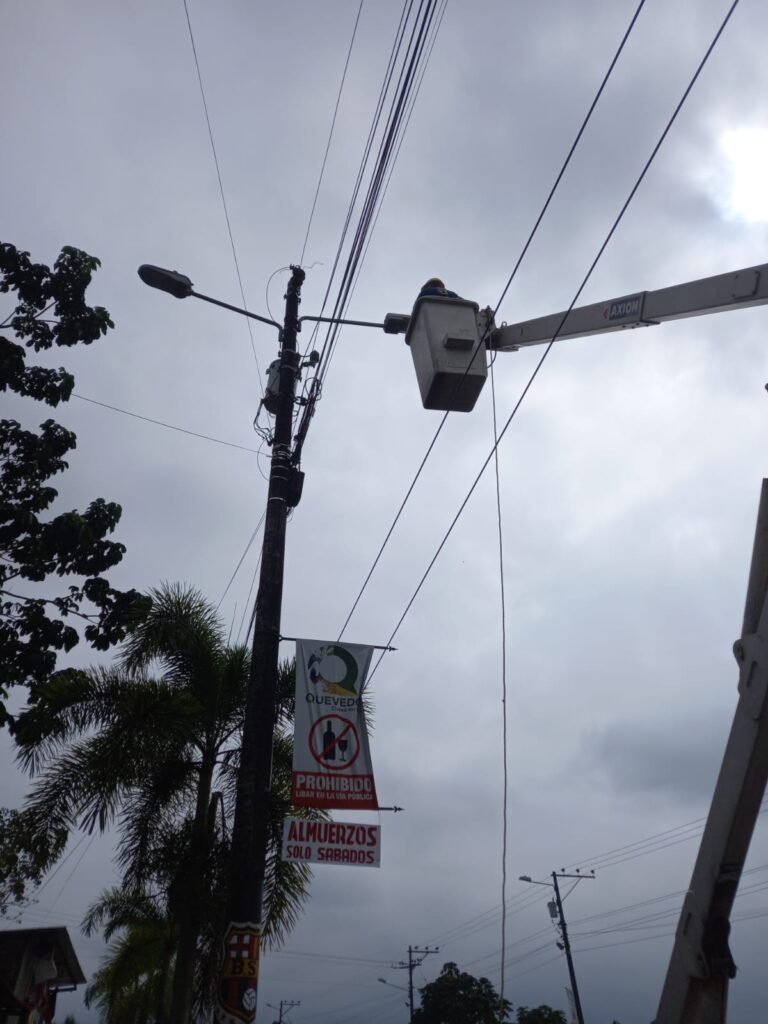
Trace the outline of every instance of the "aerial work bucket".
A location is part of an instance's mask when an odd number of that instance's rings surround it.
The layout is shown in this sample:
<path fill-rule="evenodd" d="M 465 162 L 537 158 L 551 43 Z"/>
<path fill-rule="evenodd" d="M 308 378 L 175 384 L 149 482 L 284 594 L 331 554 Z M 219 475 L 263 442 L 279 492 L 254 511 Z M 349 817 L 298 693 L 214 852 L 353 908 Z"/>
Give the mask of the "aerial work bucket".
<path fill-rule="evenodd" d="M 448 411 L 472 411 L 487 375 L 485 344 L 481 341 L 477 322 L 478 304 L 464 299 L 433 296 L 422 296 L 414 305 L 405 339 L 411 350 L 424 408 Z"/>

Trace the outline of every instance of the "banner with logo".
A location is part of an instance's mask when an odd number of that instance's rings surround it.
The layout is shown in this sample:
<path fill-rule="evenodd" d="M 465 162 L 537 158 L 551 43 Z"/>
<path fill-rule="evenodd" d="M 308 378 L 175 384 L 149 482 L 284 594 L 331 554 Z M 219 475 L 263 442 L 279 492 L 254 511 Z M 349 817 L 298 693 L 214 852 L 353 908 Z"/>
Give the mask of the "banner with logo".
<path fill-rule="evenodd" d="M 230 922 L 223 941 L 223 967 L 215 1010 L 216 1024 L 251 1024 L 255 1019 L 260 952 L 261 926 L 254 923 Z"/>
<path fill-rule="evenodd" d="M 363 709 L 360 697 L 370 664 L 373 648 L 361 645 L 326 641 L 296 640 L 296 702 L 291 800 L 294 805 L 331 809 L 374 809 L 378 807 Z"/>
<path fill-rule="evenodd" d="M 314 821 L 290 817 L 285 820 L 283 834 L 282 859 L 291 862 L 337 864 L 380 867 L 381 826 L 329 821 Z"/>

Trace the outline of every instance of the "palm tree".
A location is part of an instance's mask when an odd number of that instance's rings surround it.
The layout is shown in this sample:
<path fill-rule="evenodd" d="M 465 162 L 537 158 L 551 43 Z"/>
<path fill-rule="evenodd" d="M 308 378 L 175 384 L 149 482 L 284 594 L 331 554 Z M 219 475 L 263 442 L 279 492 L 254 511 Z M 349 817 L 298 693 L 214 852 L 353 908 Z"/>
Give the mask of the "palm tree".
<path fill-rule="evenodd" d="M 217 934 L 223 909 L 214 876 L 226 862 L 227 821 L 231 820 L 249 666 L 248 649 L 227 642 L 224 626 L 213 607 L 193 588 L 167 584 L 152 592 L 153 606 L 149 616 L 129 636 L 114 667 L 59 672 L 42 691 L 36 704 L 19 718 L 16 737 L 23 765 L 38 777 L 26 806 L 43 831 L 59 827 L 104 830 L 116 820 L 119 834 L 117 858 L 125 889 L 138 897 L 159 884 L 176 936 L 170 1015 L 173 1022 L 189 1021 L 195 987 L 202 998 L 199 949 L 202 933 Z M 285 730 L 293 711 L 293 665 L 281 664 L 275 744 L 273 796 L 265 894 L 265 944 L 278 943 L 295 922 L 307 893 L 310 873 L 306 866 L 283 863 L 279 855 L 282 820 L 290 810 L 289 793 L 291 741 Z M 206 956 L 218 955 L 218 948 L 209 941 Z M 126 933 L 134 939 L 132 924 Z"/>
<path fill-rule="evenodd" d="M 145 893 L 138 894 L 115 888 L 106 891 L 89 910 L 83 923 L 83 931 L 90 936 L 98 927 L 103 927 L 105 938 L 110 944 L 85 993 L 85 1005 L 98 1007 L 103 1024 L 148 1024 L 149 1020 L 162 1024 L 170 1020 L 171 980 L 178 936 L 174 923 L 158 904 Z"/>

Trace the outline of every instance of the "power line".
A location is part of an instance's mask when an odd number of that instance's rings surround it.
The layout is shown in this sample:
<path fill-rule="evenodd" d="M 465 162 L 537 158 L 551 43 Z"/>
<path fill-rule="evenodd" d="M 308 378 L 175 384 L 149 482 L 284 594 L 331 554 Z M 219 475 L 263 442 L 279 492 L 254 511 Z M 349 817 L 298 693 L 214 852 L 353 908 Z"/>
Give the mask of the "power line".
<path fill-rule="evenodd" d="M 61 896 L 86 855 L 89 851 L 96 838 L 96 834 L 92 835 L 72 869 L 62 884 L 57 894 L 45 913 L 44 920 L 47 919 L 55 907 L 58 901 Z"/>
<path fill-rule="evenodd" d="M 740 0 L 733 0 L 731 5 L 649 156 L 570 303 L 568 308 L 563 314 L 557 328 L 530 376 L 504 425 L 496 443 L 488 454 L 413 593 L 385 645 L 390 646 L 417 597 L 491 460 L 543 366 L 569 315 L 582 293 L 652 164 L 723 32 Z M 383 649 L 367 681 L 369 685 L 387 651 Z"/>
<path fill-rule="evenodd" d="M 412 0 L 405 0 L 385 73 L 362 157 L 358 170 L 356 180 L 332 266 L 321 309 L 320 315 L 322 316 L 326 308 L 338 264 L 364 173 L 373 139 L 380 117 L 382 107 L 402 40 L 405 24 L 408 14 L 409 2 L 412 7 Z M 320 328 L 319 321 L 315 326 L 306 351 L 312 347 Z"/>
<path fill-rule="evenodd" d="M 500 593 L 501 634 L 502 734 L 502 763 L 503 775 L 502 798 L 502 810 L 501 919 L 501 962 L 500 999 L 503 1007 L 505 974 L 507 913 L 506 900 L 507 878 L 508 811 L 508 746 L 506 653 L 507 649 L 503 535 L 500 475 L 498 453 L 498 432 L 494 367 L 495 357 L 490 360 L 490 370 L 492 401 L 492 416 L 494 448 L 495 490 L 497 516 Z"/>
<path fill-rule="evenodd" d="M 264 512 L 258 522 L 251 535 L 229 580 L 216 607 L 218 610 L 236 577 L 243 562 L 265 520 L 266 512 Z"/>
<path fill-rule="evenodd" d="M 399 150 L 397 143 L 404 130 L 406 112 L 426 54 L 432 53 L 427 46 L 437 6 L 436 0 L 420 0 L 419 8 L 411 26 L 389 110 L 379 141 L 378 150 L 359 218 L 346 260 L 332 314 L 333 319 L 342 318 L 349 303 L 356 273 L 364 253 L 374 214 L 388 170 L 393 165 Z M 323 304 L 325 308 L 348 229 L 383 112 L 384 106 L 408 29 L 414 2 L 409 0 L 404 7 L 360 167 Z M 295 442 L 294 461 L 299 464 L 303 447 L 341 326 L 337 323 L 328 327 L 321 349 L 317 374 L 303 411 Z"/>
<path fill-rule="evenodd" d="M 305 235 L 299 263 L 303 263 L 306 249 L 319 194 L 323 179 L 337 117 L 347 73 L 363 6 L 365 0 L 360 0 L 348 49 L 334 109 L 329 133 L 311 209 Z"/>
<path fill-rule="evenodd" d="M 152 418 L 97 400 L 73 392 L 71 397 L 109 410 L 136 419 L 204 440 L 259 455 L 259 450 L 194 431 Z"/>
<path fill-rule="evenodd" d="M 247 597 L 244 605 L 243 612 L 236 637 L 236 644 L 239 643 L 241 633 L 247 613 L 252 607 L 251 602 L 251 598 L 260 566 L 263 551 L 261 548 L 258 554 Z M 250 625 L 246 641 L 250 635 Z"/>
<path fill-rule="evenodd" d="M 187 0 L 182 0 L 184 8 L 189 35 L 202 101 L 204 112 L 218 183 L 238 284 L 243 306 L 247 308 L 242 279 L 228 208 L 225 196 L 221 171 L 216 149 L 201 71 L 188 7 Z M 263 393 L 264 387 L 252 331 L 250 320 L 246 318 L 246 323 L 253 355 L 256 366 L 260 389 Z"/>
<path fill-rule="evenodd" d="M 566 157 L 558 173 L 542 208 L 537 217 L 503 290 L 494 312 L 497 312 L 502 301 L 512 283 L 548 209 L 595 109 L 637 20 L 645 0 L 641 0 L 627 28 L 584 118 Z M 422 472 L 449 415 L 447 410 L 443 415 L 422 460 L 368 573 L 352 606 L 342 629 L 340 637 L 346 628 L 370 580 Z"/>
<path fill-rule="evenodd" d="M 461 941 L 497 923 L 501 912 L 499 907 L 493 907 L 435 936 L 431 941 L 439 941 L 444 944 Z M 633 847 L 631 859 L 657 852 L 668 847 L 655 844 L 659 837 L 665 837 L 669 845 L 677 845 L 676 835 L 689 830 L 691 825 L 699 825 L 707 819 L 699 818 L 618 848 L 618 851 Z M 682 894 L 681 890 L 645 900 L 612 910 L 573 920 L 574 925 L 582 924 L 643 906 Z M 507 911 L 513 914 L 529 908 L 537 902 L 543 902 L 546 897 L 522 889 L 507 902 Z M 623 858 L 609 863 L 601 863 L 605 857 L 617 851 L 613 850 L 589 859 L 589 863 L 601 864 L 601 870 L 623 862 Z M 763 864 L 744 872 L 744 877 L 768 869 L 768 864 Z M 684 839 L 701 837 L 703 830 L 700 826 L 695 835 L 685 836 Z M 527 938 L 535 938 L 549 930 L 545 928 Z M 768 801 L 764 801 L 762 813 L 766 813 Z M 522 940 L 517 940 L 510 945 L 516 946 Z M 579 860 L 579 866 L 587 862 Z"/>
<path fill-rule="evenodd" d="M 376 202 L 376 208 L 361 257 L 355 272 L 355 277 L 349 294 L 348 305 L 351 301 L 359 280 L 388 191 L 394 171 L 421 89 L 432 54 L 448 4 L 448 0 L 442 0 L 442 5 L 431 29 L 431 37 L 426 47 L 426 55 L 419 73 L 418 81 L 409 102 L 409 107 L 391 164 L 387 172 L 386 181 Z M 326 372 L 329 370 L 336 348 L 329 353 Z"/>

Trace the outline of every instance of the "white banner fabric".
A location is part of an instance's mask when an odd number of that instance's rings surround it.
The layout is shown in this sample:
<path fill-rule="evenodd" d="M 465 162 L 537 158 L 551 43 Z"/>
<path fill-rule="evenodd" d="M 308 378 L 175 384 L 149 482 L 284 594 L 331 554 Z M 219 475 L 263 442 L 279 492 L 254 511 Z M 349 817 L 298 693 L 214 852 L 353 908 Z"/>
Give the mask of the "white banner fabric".
<path fill-rule="evenodd" d="M 322 863 L 379 867 L 381 847 L 381 826 L 327 821 L 311 821 L 295 818 L 286 818 L 284 825 L 283 836 L 282 859 L 291 862 Z"/>
<path fill-rule="evenodd" d="M 291 801 L 294 805 L 330 809 L 377 809 L 378 807 L 361 695 L 374 648 L 361 645 L 326 641 L 296 640 L 296 700 Z"/>

